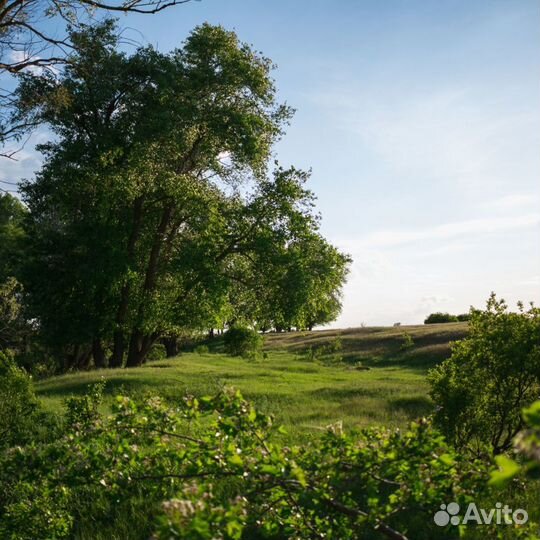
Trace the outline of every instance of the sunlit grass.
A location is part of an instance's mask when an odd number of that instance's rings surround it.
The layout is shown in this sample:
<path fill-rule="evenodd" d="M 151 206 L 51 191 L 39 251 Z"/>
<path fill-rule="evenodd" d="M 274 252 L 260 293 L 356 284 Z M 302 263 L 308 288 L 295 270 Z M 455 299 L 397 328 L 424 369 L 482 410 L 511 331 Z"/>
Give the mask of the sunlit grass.
<path fill-rule="evenodd" d="M 204 395 L 215 393 L 225 386 L 236 387 L 261 410 L 274 415 L 277 422 L 285 426 L 290 441 L 299 441 L 318 435 L 330 424 L 341 421 L 346 431 L 377 424 L 392 427 L 402 427 L 415 418 L 429 414 L 434 407 L 428 396 L 428 386 L 425 378 L 428 368 L 450 355 L 449 343 L 464 336 L 467 330 L 466 323 L 388 328 L 367 328 L 270 335 L 265 338 L 266 358 L 253 361 L 217 353 L 199 354 L 185 353 L 176 358 L 150 363 L 141 368 L 103 370 L 73 373 L 44 380 L 37 384 L 37 391 L 47 409 L 60 411 L 66 397 L 85 392 L 89 385 L 104 377 L 108 401 L 114 394 L 139 392 L 162 395 L 171 399 L 181 399 L 185 394 Z M 344 361 L 335 363 L 308 359 L 307 348 L 328 344 L 339 338 L 342 349 L 338 354 Z M 403 349 L 405 332 L 412 337 L 413 346 Z M 211 348 L 219 350 L 219 340 L 214 340 Z"/>
<path fill-rule="evenodd" d="M 318 434 L 329 424 L 342 420 L 345 430 L 376 424 L 402 426 L 415 417 L 429 413 L 432 406 L 427 394 L 427 385 L 422 371 L 400 367 L 384 367 L 361 371 L 352 369 L 347 365 L 328 366 L 318 362 L 311 362 L 291 353 L 271 351 L 268 358 L 254 361 L 217 354 L 198 355 L 194 353 L 184 354 L 176 358 L 152 363 L 140 368 L 91 371 L 64 375 L 39 382 L 36 389 L 47 410 L 60 410 L 64 399 L 68 396 L 85 392 L 89 385 L 104 378 L 108 397 L 120 392 L 148 392 L 179 399 L 186 394 L 201 395 L 214 393 L 224 386 L 231 386 L 240 389 L 245 397 L 251 400 L 263 411 L 275 415 L 276 421 L 284 426 L 293 441 Z"/>

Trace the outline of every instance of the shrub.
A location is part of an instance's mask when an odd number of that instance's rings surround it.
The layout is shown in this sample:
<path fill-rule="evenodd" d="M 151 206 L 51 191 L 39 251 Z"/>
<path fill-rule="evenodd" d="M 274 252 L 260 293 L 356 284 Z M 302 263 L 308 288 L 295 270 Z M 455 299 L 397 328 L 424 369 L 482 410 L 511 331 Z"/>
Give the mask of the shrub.
<path fill-rule="evenodd" d="M 415 538 L 439 538 L 442 531 L 433 522 L 433 513 L 443 501 L 451 500 L 463 504 L 480 494 L 487 477 L 486 467 L 464 460 L 452 450 L 426 420 L 412 423 L 407 430 L 368 429 L 354 436 L 343 433 L 340 426 L 332 426 L 322 438 L 302 447 L 285 447 L 270 441 L 276 430 L 270 417 L 260 413 L 237 392 L 227 391 L 198 400 L 191 397 L 170 407 L 158 397 L 130 399 L 119 395 L 115 398 L 112 415 L 99 414 L 100 389 L 95 389 L 90 396 L 71 399 L 65 433 L 45 444 L 27 446 L 0 455 L 0 538 L 104 538 L 108 527 L 110 538 L 128 537 L 110 529 L 135 505 L 140 512 L 137 523 L 130 523 L 132 532 L 136 525 L 139 537 L 204 539 L 293 538 L 308 540 L 315 538 L 372 538 L 379 532 L 396 539 L 415 523 L 419 531 Z M 148 525 L 157 513 L 153 537 Z"/>
<path fill-rule="evenodd" d="M 540 401 L 536 401 L 529 407 L 523 410 L 523 418 L 527 428 L 518 434 L 514 441 L 514 451 L 520 455 L 519 462 L 515 461 L 507 456 L 503 455 L 495 457 L 499 469 L 492 472 L 490 484 L 501 487 L 505 485 L 515 477 L 521 474 L 537 479 L 540 471 Z"/>
<path fill-rule="evenodd" d="M 436 312 L 431 314 L 424 320 L 424 324 L 434 324 L 441 323 L 458 322 L 458 317 L 454 315 L 450 315 L 449 313 Z"/>
<path fill-rule="evenodd" d="M 415 343 L 412 337 L 408 332 L 404 332 L 402 336 L 402 342 L 400 348 L 400 350 L 404 351 L 414 347 Z"/>
<path fill-rule="evenodd" d="M 246 327 L 237 326 L 233 326 L 224 334 L 224 343 L 226 352 L 232 356 L 253 357 L 258 355 L 262 349 L 263 339 L 261 335 L 254 330 Z"/>
<path fill-rule="evenodd" d="M 161 343 L 156 343 L 152 345 L 152 346 L 146 358 L 147 361 L 155 361 L 162 360 L 167 358 L 167 351 L 165 345 Z"/>
<path fill-rule="evenodd" d="M 24 370 L 16 366 L 13 356 L 9 351 L 0 351 L 0 448 L 21 443 L 29 439 L 34 428 L 35 414 L 38 409 L 38 404 L 30 378 Z"/>
<path fill-rule="evenodd" d="M 492 294 L 484 311 L 471 309 L 468 338 L 453 344 L 451 357 L 429 373 L 432 398 L 439 407 L 435 416 L 436 423 L 457 447 L 474 446 L 477 450 L 484 446 L 495 453 L 499 453 L 509 448 L 515 435 L 522 427 L 521 409 L 534 401 L 540 393 L 540 309 L 532 307 L 526 312 L 520 303 L 518 313 L 507 312 L 507 305 Z"/>
<path fill-rule="evenodd" d="M 461 314 L 457 315 L 457 320 L 460 322 L 466 322 L 470 320 L 470 314 L 468 313 L 463 313 L 465 314 Z"/>
<path fill-rule="evenodd" d="M 202 344 L 195 346 L 194 351 L 195 353 L 201 355 L 210 353 L 209 352 L 209 347 L 206 345 Z"/>

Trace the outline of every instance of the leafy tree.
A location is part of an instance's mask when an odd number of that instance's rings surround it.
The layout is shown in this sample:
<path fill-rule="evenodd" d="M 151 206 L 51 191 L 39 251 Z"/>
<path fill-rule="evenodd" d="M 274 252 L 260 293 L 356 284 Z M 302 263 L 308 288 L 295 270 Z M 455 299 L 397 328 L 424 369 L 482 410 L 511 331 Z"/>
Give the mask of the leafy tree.
<path fill-rule="evenodd" d="M 25 341 L 31 330 L 30 324 L 26 319 L 24 309 L 22 296 L 23 291 L 20 283 L 15 278 L 11 277 L 4 282 L 0 284 L 0 351 L 9 349 L 16 350 L 20 350 L 23 346 Z"/>
<path fill-rule="evenodd" d="M 281 297 L 286 301 L 285 309 L 287 325 L 312 330 L 314 326 L 327 324 L 335 319 L 341 311 L 341 288 L 348 273 L 349 257 L 343 254 L 327 242 L 319 235 L 313 235 L 293 243 L 289 248 L 291 261 L 287 263 L 286 280 L 287 293 Z"/>
<path fill-rule="evenodd" d="M 265 252 L 251 267 L 251 275 L 249 268 L 242 269 L 242 279 L 235 292 L 232 302 L 238 317 L 244 317 L 245 323 L 254 325 L 265 331 L 269 329 L 306 328 L 312 329 L 315 325 L 327 323 L 335 319 L 341 310 L 341 289 L 347 275 L 350 258 L 339 251 L 316 232 L 307 231 L 289 243 L 269 252 Z"/>
<path fill-rule="evenodd" d="M 518 312 L 508 312 L 505 300 L 499 300 L 492 294 L 484 311 L 471 309 L 468 338 L 454 344 L 451 357 L 430 372 L 431 396 L 439 407 L 435 416 L 436 422 L 451 441 L 459 447 L 468 447 L 479 452 L 486 446 L 497 455 L 509 448 L 515 435 L 523 428 L 521 409 L 535 400 L 540 393 L 540 309 L 532 307 L 527 311 L 520 303 Z"/>
<path fill-rule="evenodd" d="M 127 366 L 141 365 L 155 340 L 186 328 L 206 328 L 231 302 L 231 294 L 245 270 L 251 276 L 262 260 L 268 260 L 314 234 L 319 223 L 312 212 L 313 196 L 303 185 L 308 175 L 293 168 L 267 171 L 272 144 L 280 137 L 292 111 L 277 103 L 269 60 L 256 54 L 231 32 L 206 24 L 193 31 L 183 48 L 166 55 L 147 47 L 130 56 L 118 50 L 115 27 L 111 21 L 70 35 L 76 51 L 60 77 L 23 75 L 19 92 L 21 117 L 50 124 L 58 140 L 41 147 L 47 160 L 35 183 L 25 185 L 23 192 L 30 211 L 28 226 L 30 249 L 22 274 L 33 314 L 39 319 L 44 336 L 68 357 L 67 367 L 86 366 L 92 354 L 95 366 L 105 365 L 108 345 L 112 346 L 111 366 L 121 366 L 127 353 Z"/>
<path fill-rule="evenodd" d="M 441 323 L 458 322 L 458 317 L 447 313 L 438 312 L 430 314 L 425 320 L 423 324 L 434 324 Z"/>
<path fill-rule="evenodd" d="M 25 208 L 18 199 L 8 193 L 2 193 L 0 190 L 0 283 L 4 282 L 7 278 L 15 276 L 17 264 L 21 257 L 24 248 L 23 244 L 24 238 L 23 221 L 27 212 Z"/>

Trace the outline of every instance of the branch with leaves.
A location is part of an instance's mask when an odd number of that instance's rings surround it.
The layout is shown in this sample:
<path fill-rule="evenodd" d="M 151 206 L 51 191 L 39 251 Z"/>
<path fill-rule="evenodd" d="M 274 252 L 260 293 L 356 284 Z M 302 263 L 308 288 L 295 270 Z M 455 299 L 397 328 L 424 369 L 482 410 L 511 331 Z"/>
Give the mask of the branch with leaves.
<path fill-rule="evenodd" d="M 303 447 L 285 447 L 274 441 L 277 429 L 271 417 L 260 413 L 235 390 L 225 390 L 214 396 L 198 398 L 188 396 L 174 406 L 157 397 L 134 399 L 119 395 L 115 400 L 111 417 L 99 413 L 104 382 L 87 395 L 67 401 L 67 427 L 60 438 L 45 445 L 23 447 L 0 457 L 0 481 L 10 490 L 0 511 L 0 532 L 23 535 L 40 524 L 59 539 L 70 535 L 71 529 L 64 524 L 73 522 L 73 501 L 80 505 L 99 502 L 92 510 L 79 507 L 75 510 L 80 519 L 101 519 L 95 512 L 96 506 L 108 516 L 133 499 L 144 500 L 147 508 L 163 500 L 154 528 L 155 539 L 172 537 L 239 540 L 246 537 L 282 536 L 308 540 L 325 537 L 351 539 L 366 536 L 406 540 L 409 523 L 421 519 L 427 529 L 435 528 L 431 516 L 442 500 L 465 502 L 477 495 L 486 478 L 484 468 L 466 462 L 453 452 L 427 421 L 414 423 L 404 432 L 373 428 L 353 437 L 331 428 L 321 439 Z M 25 507 L 25 501 L 38 495 L 45 496 L 51 511 L 41 514 L 39 505 Z M 354 471 L 342 463 L 354 464 Z"/>
<path fill-rule="evenodd" d="M 54 75 L 69 61 L 74 49 L 74 44 L 70 37 L 69 29 L 80 29 L 85 25 L 94 24 L 102 14 L 155 14 L 172 7 L 188 3 L 192 0 L 124 0 L 104 2 L 89 0 L 0 0 L 0 76 L 39 73 L 46 71 Z M 8 86 L 0 95 L 0 146 L 12 140 L 19 142 L 21 138 L 35 124 L 13 122 L 11 118 L 13 110 L 11 83 L 6 79 Z M 0 152 L 0 157 L 8 157 L 15 158 L 16 150 L 8 149 Z M 64 30 L 51 30 L 51 22 L 56 20 Z"/>

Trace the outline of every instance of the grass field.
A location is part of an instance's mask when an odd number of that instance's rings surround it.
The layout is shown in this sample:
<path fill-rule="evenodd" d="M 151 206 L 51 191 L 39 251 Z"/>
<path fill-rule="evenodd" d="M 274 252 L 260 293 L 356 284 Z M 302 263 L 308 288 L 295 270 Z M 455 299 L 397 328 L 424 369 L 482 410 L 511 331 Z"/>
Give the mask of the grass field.
<path fill-rule="evenodd" d="M 140 368 L 91 371 L 64 375 L 41 381 L 36 385 L 38 393 L 47 409 L 59 410 L 65 397 L 83 393 L 90 384 L 103 378 L 107 381 L 106 392 L 108 396 L 121 392 L 145 392 L 163 395 L 170 398 L 180 398 L 187 393 L 197 395 L 210 394 L 227 385 L 237 388 L 263 411 L 274 414 L 278 422 L 286 428 L 290 440 L 297 442 L 317 435 L 329 424 L 342 421 L 345 429 L 349 430 L 374 424 L 402 426 L 415 417 L 428 414 L 432 409 L 425 377 L 428 369 L 449 355 L 449 343 L 466 335 L 466 323 L 451 324 L 389 328 L 369 328 L 269 335 L 265 339 L 266 358 L 257 360 L 233 358 L 218 352 L 205 354 L 185 353 L 175 358 L 150 363 Z M 305 351 L 334 343 L 338 337 L 343 350 L 332 357 L 313 358 Z M 412 343 L 404 337 L 405 332 L 411 337 Z M 335 356 L 342 356 L 344 361 L 338 361 Z"/>

